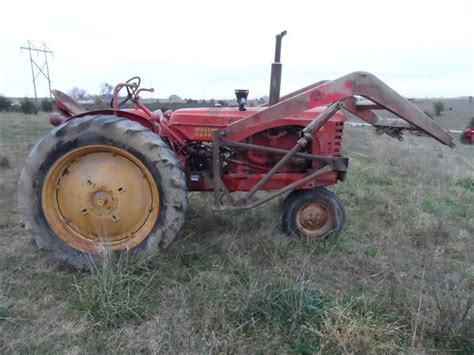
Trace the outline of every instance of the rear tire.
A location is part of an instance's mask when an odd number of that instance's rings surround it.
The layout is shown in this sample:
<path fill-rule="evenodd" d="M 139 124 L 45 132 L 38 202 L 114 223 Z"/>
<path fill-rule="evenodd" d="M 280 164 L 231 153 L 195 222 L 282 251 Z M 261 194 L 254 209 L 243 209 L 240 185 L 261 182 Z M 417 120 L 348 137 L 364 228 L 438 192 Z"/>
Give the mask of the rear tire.
<path fill-rule="evenodd" d="M 296 190 L 289 194 L 284 202 L 282 220 L 282 228 L 290 236 L 294 235 L 307 238 L 313 240 L 320 240 L 332 235 L 338 235 L 342 229 L 345 222 L 345 212 L 342 202 L 337 195 L 323 187 L 318 187 L 310 190 Z"/>
<path fill-rule="evenodd" d="M 74 119 L 48 132 L 33 148 L 20 175 L 19 188 L 19 207 L 24 216 L 25 227 L 32 235 L 37 246 L 41 249 L 52 253 L 55 258 L 76 268 L 89 269 L 102 260 L 101 253 L 108 250 L 119 254 L 136 255 L 142 257 L 154 254 L 166 248 L 176 236 L 184 221 L 187 204 L 187 192 L 185 176 L 176 156 L 158 135 L 135 122 L 110 115 L 96 115 Z"/>

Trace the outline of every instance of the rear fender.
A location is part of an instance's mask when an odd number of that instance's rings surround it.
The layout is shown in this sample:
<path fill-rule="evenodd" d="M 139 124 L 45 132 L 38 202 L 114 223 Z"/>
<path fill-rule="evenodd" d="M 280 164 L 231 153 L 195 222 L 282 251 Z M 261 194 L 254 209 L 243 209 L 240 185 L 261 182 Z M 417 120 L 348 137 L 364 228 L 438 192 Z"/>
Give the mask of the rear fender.
<path fill-rule="evenodd" d="M 122 118 L 128 119 L 136 122 L 142 125 L 142 126 L 151 130 L 155 133 L 158 133 L 158 128 L 156 123 L 151 119 L 129 111 L 119 110 L 105 109 L 97 110 L 84 112 L 66 119 L 65 122 L 72 120 L 76 118 L 82 117 L 90 115 L 113 115 Z"/>

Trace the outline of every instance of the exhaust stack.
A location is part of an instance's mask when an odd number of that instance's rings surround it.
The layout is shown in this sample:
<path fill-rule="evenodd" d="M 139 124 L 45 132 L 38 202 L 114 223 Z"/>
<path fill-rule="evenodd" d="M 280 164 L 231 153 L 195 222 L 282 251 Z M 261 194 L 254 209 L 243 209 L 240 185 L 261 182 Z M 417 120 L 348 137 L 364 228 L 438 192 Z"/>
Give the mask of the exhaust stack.
<path fill-rule="evenodd" d="M 286 30 L 276 35 L 275 56 L 271 68 L 270 90 L 269 95 L 269 107 L 279 102 L 280 97 L 281 77 L 282 69 L 282 65 L 280 61 L 281 57 L 281 46 L 282 38 L 287 34 Z"/>

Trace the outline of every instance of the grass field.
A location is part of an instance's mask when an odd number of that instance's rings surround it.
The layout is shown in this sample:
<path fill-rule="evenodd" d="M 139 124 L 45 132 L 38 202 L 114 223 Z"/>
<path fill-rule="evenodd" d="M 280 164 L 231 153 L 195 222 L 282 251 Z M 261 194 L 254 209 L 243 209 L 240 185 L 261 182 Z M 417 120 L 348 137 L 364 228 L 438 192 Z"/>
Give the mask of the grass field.
<path fill-rule="evenodd" d="M 450 149 L 430 139 L 407 135 L 404 142 L 373 134 L 370 128 L 346 128 L 343 153 L 351 159 L 348 180 L 334 187 L 346 205 L 347 223 L 341 235 L 321 243 L 308 243 L 288 238 L 279 232 L 280 199 L 252 211 L 239 213 L 213 213 L 210 209 L 210 196 L 191 193 L 187 219 L 180 236 L 167 253 L 141 263 L 125 260 L 113 260 L 91 273 L 77 273 L 59 265 L 45 253 L 37 251 L 19 224 L 21 218 L 16 209 L 17 180 L 23 162 L 32 146 L 49 128 L 46 117 L 0 113 L 0 353 L 247 353 L 423 353 L 446 352 L 474 353 L 474 345 L 474 146 L 460 146 Z"/>
<path fill-rule="evenodd" d="M 444 128 L 452 130 L 464 130 L 470 120 L 474 118 L 474 102 L 467 97 L 463 98 L 421 98 L 411 99 L 413 104 L 421 110 L 431 116 L 433 120 L 439 124 Z M 434 103 L 440 101 L 444 104 L 444 109 L 440 116 L 436 116 L 434 108 Z M 396 117 L 385 111 L 382 116 L 385 117 Z"/>

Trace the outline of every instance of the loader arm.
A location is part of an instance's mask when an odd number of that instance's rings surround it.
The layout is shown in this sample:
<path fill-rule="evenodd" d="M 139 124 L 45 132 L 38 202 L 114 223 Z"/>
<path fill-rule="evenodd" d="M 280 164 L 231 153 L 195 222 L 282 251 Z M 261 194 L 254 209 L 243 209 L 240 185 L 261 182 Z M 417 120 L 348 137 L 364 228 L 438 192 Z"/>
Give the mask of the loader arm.
<path fill-rule="evenodd" d="M 315 107 L 324 106 L 338 101 L 342 102 L 344 108 L 358 117 L 377 127 L 391 127 L 399 129 L 416 129 L 424 132 L 444 144 L 454 148 L 453 138 L 444 130 L 417 108 L 374 75 L 366 72 L 355 72 L 328 82 L 318 83 L 308 86 L 308 90 L 302 92 L 298 89 L 292 97 L 285 96 L 283 100 L 274 105 L 229 125 L 223 132 L 227 139 L 239 141 L 255 133 L 268 122 L 282 117 L 295 115 Z M 385 109 L 399 117 L 403 121 L 397 120 L 381 119 L 373 110 L 376 109 Z M 357 107 L 354 96 L 362 96 L 377 104 L 365 107 Z"/>

